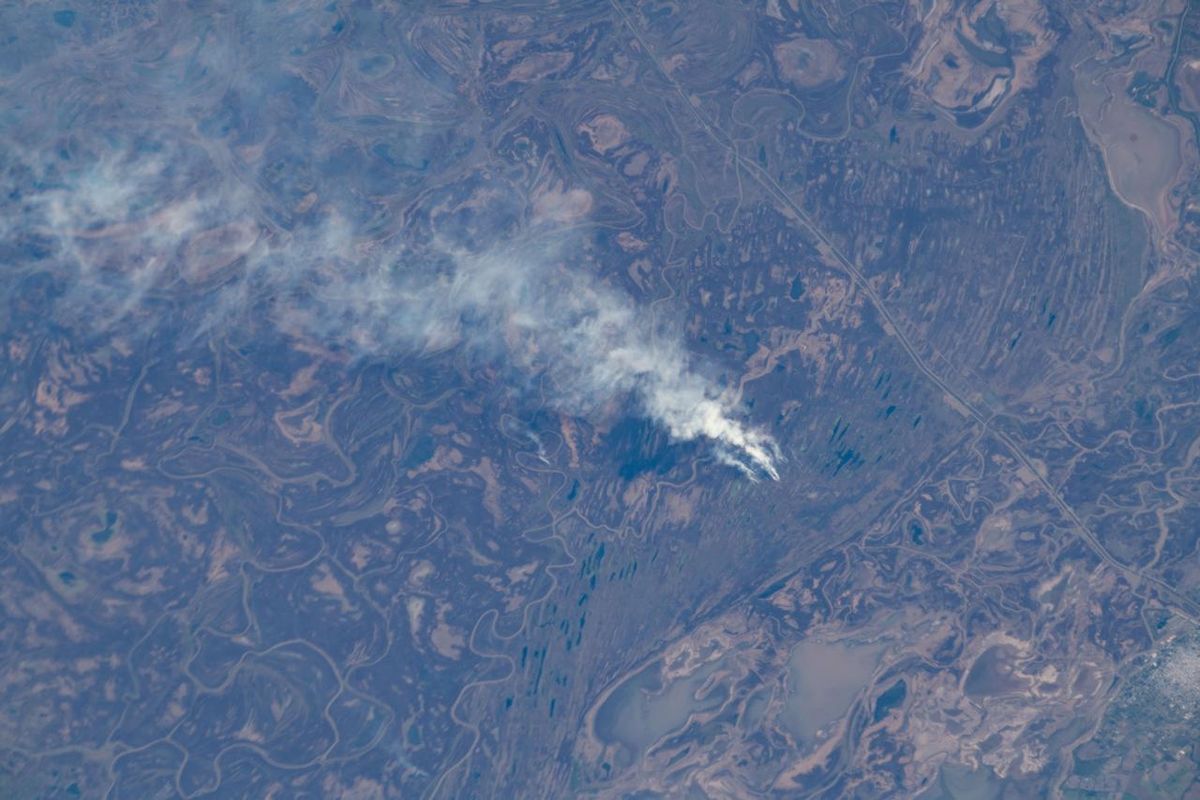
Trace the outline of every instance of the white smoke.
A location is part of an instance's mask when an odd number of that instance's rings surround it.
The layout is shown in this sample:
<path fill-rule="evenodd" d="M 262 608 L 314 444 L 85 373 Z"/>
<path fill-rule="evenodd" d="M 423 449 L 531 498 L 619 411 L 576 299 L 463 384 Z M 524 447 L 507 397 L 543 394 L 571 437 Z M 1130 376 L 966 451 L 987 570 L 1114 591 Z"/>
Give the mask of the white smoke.
<path fill-rule="evenodd" d="M 442 243 L 416 247 L 371 241 L 334 216 L 318 227 L 266 234 L 246 193 L 212 184 L 198 192 L 192 182 L 166 178 L 162 161 L 121 157 L 41 193 L 28 204 L 30 228 L 55 242 L 55 261 L 66 267 L 71 301 L 84 303 L 102 327 L 129 318 L 147 318 L 140 305 L 148 294 L 176 294 L 205 307 L 199 335 L 228 324 L 267 293 L 276 298 L 271 311 L 287 327 L 371 354 L 438 351 L 458 345 L 500 353 L 526 374 L 548 376 L 559 408 L 586 415 L 617 397 L 632 397 L 645 415 L 678 441 L 709 440 L 719 458 L 753 478 L 778 478 L 779 449 L 771 437 L 739 420 L 736 400 L 696 369 L 679 334 L 639 307 L 629 295 L 601 284 L 579 260 L 579 248 L 564 236 L 517 232 L 485 246 Z"/>
<path fill-rule="evenodd" d="M 778 449 L 771 437 L 736 420 L 734 402 L 692 367 L 680 337 L 655 322 L 626 295 L 600 285 L 589 273 L 531 254 L 528 247 L 503 246 L 479 255 L 455 254 L 455 272 L 447 284 L 428 287 L 419 307 L 426 310 L 419 327 L 427 341 L 447 336 L 449 325 L 465 316 L 486 321 L 473 332 L 452 331 L 463 338 L 501 334 L 514 361 L 526 369 L 546 368 L 558 389 L 560 404 L 586 411 L 618 395 L 632 395 L 649 418 L 662 425 L 674 440 L 688 441 L 703 438 L 714 442 L 723 461 L 738 467 L 751 477 L 763 474 L 777 480 Z"/>

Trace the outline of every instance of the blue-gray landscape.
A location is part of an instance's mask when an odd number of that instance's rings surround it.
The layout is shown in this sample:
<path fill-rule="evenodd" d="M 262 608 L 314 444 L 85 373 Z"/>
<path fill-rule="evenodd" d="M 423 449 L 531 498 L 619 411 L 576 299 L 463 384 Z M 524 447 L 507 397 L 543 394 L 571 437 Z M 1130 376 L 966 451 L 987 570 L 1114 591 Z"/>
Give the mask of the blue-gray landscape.
<path fill-rule="evenodd" d="M 1200 799 L 1200 6 L 1181 0 L 7 0 L 0 14 L 0 798 L 225 798 L 717 800 L 752 798 Z"/>

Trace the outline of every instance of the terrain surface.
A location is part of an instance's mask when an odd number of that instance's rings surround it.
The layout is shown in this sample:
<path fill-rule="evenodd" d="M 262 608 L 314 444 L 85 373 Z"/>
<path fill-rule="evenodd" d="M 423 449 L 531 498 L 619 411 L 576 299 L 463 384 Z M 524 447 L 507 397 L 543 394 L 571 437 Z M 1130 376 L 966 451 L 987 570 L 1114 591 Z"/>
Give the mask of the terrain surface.
<path fill-rule="evenodd" d="M 11 798 L 1009 798 L 1183 798 L 1200 796 L 1200 302 L 1200 11 L 1183 0 L 576 2 L 209 1 L 29 2 L 0 4 L 0 797 Z"/>

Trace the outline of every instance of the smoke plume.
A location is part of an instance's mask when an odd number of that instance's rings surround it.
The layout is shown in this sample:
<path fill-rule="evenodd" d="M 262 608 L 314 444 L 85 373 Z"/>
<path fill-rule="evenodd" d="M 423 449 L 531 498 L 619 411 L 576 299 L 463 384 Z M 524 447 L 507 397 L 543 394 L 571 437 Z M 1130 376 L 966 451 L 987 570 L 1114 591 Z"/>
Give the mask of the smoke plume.
<path fill-rule="evenodd" d="M 525 225 L 493 237 L 468 236 L 446 224 L 418 245 L 401 235 L 381 243 L 332 212 L 322 222 L 283 230 L 266 225 L 248 190 L 172 167 L 173 158 L 123 153 L 72 167 L 73 172 L 41 176 L 42 189 L 24 198 L 16 226 L 25 238 L 34 237 L 68 287 L 59 310 L 78 318 L 83 311 L 97 329 L 130 323 L 154 326 L 153 298 L 187 304 L 201 321 L 193 331 L 198 336 L 220 331 L 270 295 L 272 315 L 286 326 L 369 355 L 428 353 L 461 346 L 498 355 L 526 374 L 548 376 L 554 404 L 565 411 L 586 415 L 615 398 L 632 397 L 641 412 L 678 441 L 708 440 L 721 460 L 752 477 L 778 478 L 779 451 L 771 437 L 739 420 L 735 399 L 724 393 L 694 365 L 678 331 L 655 320 L 626 293 L 603 285 L 579 259 L 579 244 L 572 236 Z M 26 261 L 25 270 L 45 269 L 45 260 Z"/>

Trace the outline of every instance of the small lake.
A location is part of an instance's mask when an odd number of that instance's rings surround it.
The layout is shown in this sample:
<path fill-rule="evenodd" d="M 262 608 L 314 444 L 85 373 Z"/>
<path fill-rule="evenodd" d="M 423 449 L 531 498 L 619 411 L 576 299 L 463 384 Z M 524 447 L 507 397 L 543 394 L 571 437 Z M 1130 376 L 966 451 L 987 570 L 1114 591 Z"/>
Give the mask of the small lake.
<path fill-rule="evenodd" d="M 718 688 L 702 697 L 697 696 L 707 679 L 716 672 L 722 662 L 718 660 L 702 667 L 691 675 L 663 685 L 660 675 L 660 664 L 656 661 L 629 678 L 611 694 L 597 713 L 595 726 L 597 735 L 603 740 L 620 743 L 639 754 L 663 737 L 682 728 L 692 714 L 715 710 L 728 698 L 725 688 Z"/>
<path fill-rule="evenodd" d="M 812 742 L 819 730 L 844 716 L 854 699 L 868 684 L 878 664 L 885 645 L 858 645 L 804 641 L 794 647 L 789 658 L 787 673 L 788 694 L 782 716 L 783 725 L 796 737 L 806 742 Z"/>

